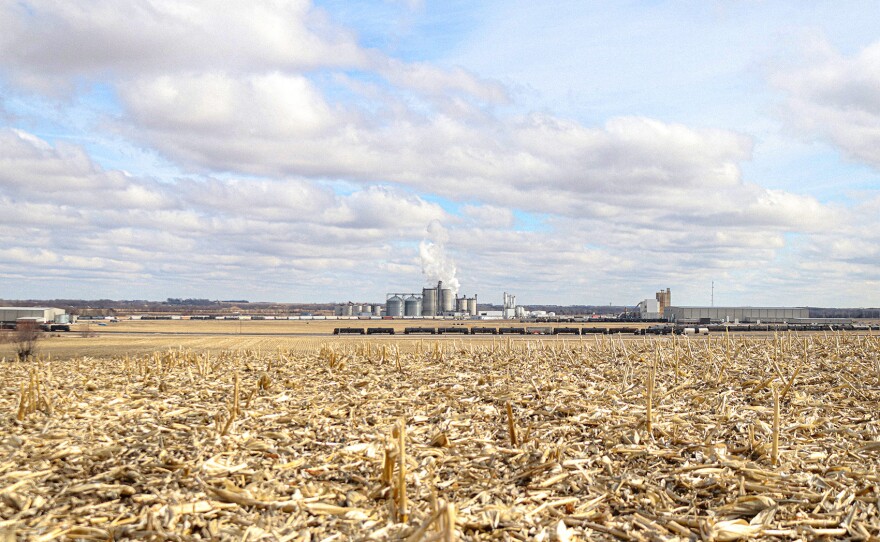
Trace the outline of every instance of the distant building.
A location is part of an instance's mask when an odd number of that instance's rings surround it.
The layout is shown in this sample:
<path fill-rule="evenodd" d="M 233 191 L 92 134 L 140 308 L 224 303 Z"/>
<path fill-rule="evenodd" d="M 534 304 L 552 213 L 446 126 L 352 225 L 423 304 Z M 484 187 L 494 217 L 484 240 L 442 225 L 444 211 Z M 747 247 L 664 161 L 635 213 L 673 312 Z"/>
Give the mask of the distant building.
<path fill-rule="evenodd" d="M 0 307 L 0 323 L 12 324 L 21 319 L 26 319 L 35 321 L 39 323 L 69 323 L 70 320 L 64 309 L 41 307 Z"/>
<path fill-rule="evenodd" d="M 784 323 L 799 319 L 809 319 L 809 309 L 802 307 L 688 307 L 667 306 L 664 312 L 664 318 L 671 322 L 715 322 L 738 323 Z"/>
<path fill-rule="evenodd" d="M 665 308 L 671 305 L 671 291 L 669 287 L 664 291 L 659 291 L 655 294 L 655 298 L 659 305 L 659 311 L 660 317 L 664 316 Z"/>
<path fill-rule="evenodd" d="M 661 318 L 662 312 L 662 306 L 659 300 L 655 299 L 645 299 L 638 304 L 639 318 L 645 320 Z"/>

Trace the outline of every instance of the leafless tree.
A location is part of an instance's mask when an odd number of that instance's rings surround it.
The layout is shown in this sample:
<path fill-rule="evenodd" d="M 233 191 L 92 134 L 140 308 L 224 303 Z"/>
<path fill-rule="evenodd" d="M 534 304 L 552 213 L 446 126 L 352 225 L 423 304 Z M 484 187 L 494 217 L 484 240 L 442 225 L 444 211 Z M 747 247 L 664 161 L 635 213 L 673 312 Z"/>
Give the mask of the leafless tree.
<path fill-rule="evenodd" d="M 19 361 L 25 361 L 36 354 L 37 341 L 41 338 L 41 331 L 38 325 L 35 321 L 21 321 L 17 323 L 16 329 L 12 337 L 12 342 L 15 343 L 17 356 Z"/>

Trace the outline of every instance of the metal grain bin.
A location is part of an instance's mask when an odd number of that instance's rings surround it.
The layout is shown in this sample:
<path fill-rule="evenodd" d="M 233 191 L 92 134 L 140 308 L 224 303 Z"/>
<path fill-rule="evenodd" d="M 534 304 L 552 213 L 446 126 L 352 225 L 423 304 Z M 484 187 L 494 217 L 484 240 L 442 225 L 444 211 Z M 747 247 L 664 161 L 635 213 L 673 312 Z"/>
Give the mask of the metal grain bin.
<path fill-rule="evenodd" d="M 419 316 L 422 312 L 422 302 L 418 298 L 414 296 L 409 296 L 404 302 L 404 316 L 413 317 Z"/>
<path fill-rule="evenodd" d="M 386 315 L 393 317 L 402 317 L 404 313 L 404 300 L 399 296 L 395 295 L 386 301 Z"/>

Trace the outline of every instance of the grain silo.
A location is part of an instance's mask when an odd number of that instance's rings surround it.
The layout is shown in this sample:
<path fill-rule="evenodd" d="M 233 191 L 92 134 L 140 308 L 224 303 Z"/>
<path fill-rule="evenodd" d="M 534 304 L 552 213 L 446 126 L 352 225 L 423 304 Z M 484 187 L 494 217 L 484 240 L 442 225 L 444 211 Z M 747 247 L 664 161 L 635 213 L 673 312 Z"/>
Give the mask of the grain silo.
<path fill-rule="evenodd" d="M 409 296 L 404 302 L 404 316 L 411 317 L 415 317 L 419 316 L 422 312 L 422 304 L 420 300 L 415 296 Z"/>
<path fill-rule="evenodd" d="M 404 301 L 399 295 L 394 295 L 386 301 L 386 316 L 395 317 L 402 317 L 404 308 Z"/>
<path fill-rule="evenodd" d="M 467 299 L 464 295 L 460 298 L 456 298 L 456 312 L 463 313 L 468 313 Z"/>
<path fill-rule="evenodd" d="M 467 298 L 467 308 L 468 308 L 467 312 L 472 316 L 476 316 L 478 312 L 477 309 L 477 298 L 476 294 L 471 298 Z"/>
<path fill-rule="evenodd" d="M 455 309 L 455 294 L 450 288 L 438 288 L 439 296 L 439 303 L 438 305 L 440 313 L 452 313 Z"/>
<path fill-rule="evenodd" d="M 437 315 L 438 301 L 438 295 L 439 293 L 437 288 L 423 288 L 422 295 L 422 305 L 421 316 L 432 317 Z"/>
<path fill-rule="evenodd" d="M 374 316 L 381 317 L 382 315 L 382 306 L 379 304 L 374 304 L 372 310 L 372 315 Z"/>

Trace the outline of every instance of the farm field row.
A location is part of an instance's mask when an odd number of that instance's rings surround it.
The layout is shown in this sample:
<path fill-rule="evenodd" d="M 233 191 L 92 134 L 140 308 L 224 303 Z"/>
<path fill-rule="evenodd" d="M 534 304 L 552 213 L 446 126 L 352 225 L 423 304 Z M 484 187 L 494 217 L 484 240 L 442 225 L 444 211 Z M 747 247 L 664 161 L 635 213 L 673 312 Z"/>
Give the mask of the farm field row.
<path fill-rule="evenodd" d="M 157 332 L 149 334 L 107 333 L 93 333 L 88 337 L 78 332 L 48 334 L 36 344 L 39 356 L 55 359 L 85 356 L 103 358 L 142 355 L 171 350 L 185 350 L 202 353 L 213 353 L 251 350 L 269 353 L 280 351 L 307 352 L 315 349 L 328 342 L 353 345 L 369 343 L 375 344 L 396 345 L 404 351 L 411 351 L 437 342 L 454 345 L 500 345 L 508 342 L 537 344 L 543 341 L 563 344 L 570 342 L 625 340 L 646 340 L 642 337 L 616 335 L 613 339 L 602 336 L 579 337 L 563 336 L 461 336 L 455 335 L 433 336 L 407 336 L 403 335 L 385 336 L 337 336 L 327 335 L 311 336 L 307 335 L 233 334 L 216 335 L 210 334 L 178 334 Z M 15 354 L 14 344 L 0 344 L 0 358 L 12 359 Z"/>
<path fill-rule="evenodd" d="M 279 351 L 302 352 L 311 351 L 329 342 L 348 345 L 371 344 L 394 346 L 408 352 L 426 348 L 436 342 L 454 347 L 468 345 L 496 348 L 509 343 L 527 345 L 556 344 L 587 344 L 598 345 L 624 342 L 644 345 L 651 341 L 650 336 L 637 336 L 628 334 L 571 336 L 567 335 L 550 336 L 518 335 L 374 335 L 370 336 L 352 335 L 337 336 L 321 334 L 311 335 L 302 334 L 236 333 L 213 334 L 208 332 L 175 333 L 159 330 L 167 329 L 167 325 L 147 333 L 117 331 L 112 333 L 98 331 L 45 334 L 37 343 L 38 356 L 59 359 L 84 356 L 102 358 L 143 355 L 171 350 L 185 350 L 202 353 L 234 352 L 248 350 L 270 353 Z M 872 332 L 807 332 L 790 336 L 824 338 L 837 336 L 874 337 Z M 13 359 L 15 355 L 15 344 L 0 342 L 0 359 Z M 723 333 L 705 336 L 699 335 L 686 339 L 693 342 L 725 340 Z M 750 333 L 749 337 L 758 339 L 772 337 L 774 333 Z"/>
<path fill-rule="evenodd" d="M 842 333 L 801 337 L 667 337 L 563 339 L 400 340 L 239 337 L 191 337 L 190 348 L 146 352 L 151 344 L 106 343 L 118 353 L 106 358 L 83 356 L 6 363 L 0 381 L 0 539 L 89 540 L 437 540 L 805 540 L 824 539 L 873 540 L 880 536 L 880 370 L 878 337 Z M 289 339 L 296 349 L 259 342 Z M 144 348 L 144 354 L 126 354 L 128 348 Z"/>

